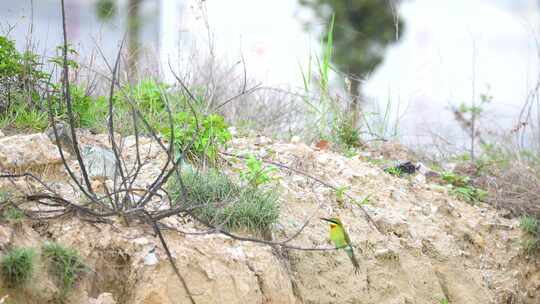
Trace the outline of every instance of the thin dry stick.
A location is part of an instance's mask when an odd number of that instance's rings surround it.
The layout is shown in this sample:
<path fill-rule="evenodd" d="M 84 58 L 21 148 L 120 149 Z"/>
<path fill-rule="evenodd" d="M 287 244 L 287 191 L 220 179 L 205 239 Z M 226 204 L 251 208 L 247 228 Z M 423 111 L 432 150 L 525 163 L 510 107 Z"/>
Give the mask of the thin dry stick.
<path fill-rule="evenodd" d="M 267 164 L 271 164 L 304 176 L 317 182 L 335 191 L 339 191 L 339 189 L 332 185 L 318 178 L 297 169 L 295 169 L 281 163 L 273 162 L 274 161 L 261 160 Z M 369 223 L 373 225 L 376 230 L 381 233 L 381 231 L 376 223 L 373 219 L 363 207 L 359 205 L 360 208 L 366 217 Z M 243 159 L 248 159 L 247 157 L 230 153 L 224 152 L 220 152 L 220 154 L 232 157 Z M 346 192 L 345 196 L 354 201 L 355 199 L 348 194 Z"/>

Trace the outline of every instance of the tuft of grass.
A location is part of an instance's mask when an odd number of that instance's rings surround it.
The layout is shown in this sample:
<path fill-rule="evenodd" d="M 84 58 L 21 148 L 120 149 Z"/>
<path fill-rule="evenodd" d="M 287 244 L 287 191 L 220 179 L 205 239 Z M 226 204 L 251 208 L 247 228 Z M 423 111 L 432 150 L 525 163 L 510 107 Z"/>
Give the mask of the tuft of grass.
<path fill-rule="evenodd" d="M 520 221 L 520 227 L 525 234 L 522 241 L 522 246 L 525 251 L 530 254 L 535 253 L 540 247 L 540 229 L 538 219 L 533 216 L 523 216 Z"/>
<path fill-rule="evenodd" d="M 468 187 L 454 187 L 450 190 L 450 194 L 454 195 L 454 196 L 463 201 L 473 204 L 477 202 L 481 202 L 486 200 L 488 193 L 487 191 L 477 188 L 470 186 L 466 186 Z"/>
<path fill-rule="evenodd" d="M 7 201 L 10 196 L 10 195 L 9 191 L 4 188 L 0 188 L 0 203 L 3 203 Z"/>
<path fill-rule="evenodd" d="M 49 266 L 49 270 L 56 279 L 59 284 L 62 295 L 66 295 L 71 290 L 72 290 L 75 284 L 84 273 L 86 271 L 86 267 L 82 261 L 81 257 L 75 249 L 65 247 L 57 243 L 51 242 L 44 244 L 42 254 L 48 262 Z"/>
<path fill-rule="evenodd" d="M 531 235 L 538 235 L 539 226 L 538 225 L 538 221 L 535 217 L 531 216 L 525 216 L 521 218 L 520 223 L 520 228 L 525 232 Z"/>
<path fill-rule="evenodd" d="M 337 118 L 335 124 L 333 132 L 335 137 L 336 137 L 339 145 L 347 151 L 353 148 L 357 148 L 361 146 L 361 139 L 359 131 L 354 125 L 353 127 L 352 119 L 347 116 L 343 114 L 341 118 Z"/>
<path fill-rule="evenodd" d="M 6 210 L 5 209 L 3 214 L 4 218 L 11 222 L 15 223 L 19 223 L 23 220 L 25 216 L 23 212 L 20 209 L 10 206 Z"/>
<path fill-rule="evenodd" d="M 34 264 L 35 250 L 28 248 L 15 248 L 8 251 L 2 259 L 0 263 L 0 269 L 4 280 L 9 287 L 18 287 L 23 285 L 31 279 L 34 269 Z"/>
<path fill-rule="evenodd" d="M 244 229 L 256 233 L 265 233 L 269 231 L 272 225 L 277 222 L 279 215 L 279 205 L 275 193 L 252 187 L 243 187 L 235 183 L 226 175 L 215 170 L 210 170 L 206 172 L 196 172 L 190 171 L 182 173 L 182 181 L 186 190 L 186 208 L 193 208 L 194 214 L 202 220 L 213 225 L 222 226 L 231 230 L 239 230 Z M 179 181 L 175 179 L 170 187 L 172 196 L 175 202 L 182 197 Z"/>

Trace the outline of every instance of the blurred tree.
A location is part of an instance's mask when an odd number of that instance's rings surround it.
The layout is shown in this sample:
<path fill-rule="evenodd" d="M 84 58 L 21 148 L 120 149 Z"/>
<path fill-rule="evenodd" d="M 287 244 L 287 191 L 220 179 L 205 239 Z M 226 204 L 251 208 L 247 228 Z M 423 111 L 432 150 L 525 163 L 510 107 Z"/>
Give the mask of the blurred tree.
<path fill-rule="evenodd" d="M 108 21 L 113 17 L 116 15 L 116 5 L 114 1 L 115 0 L 99 0 L 96 4 L 96 12 L 99 20 L 104 21 Z"/>
<path fill-rule="evenodd" d="M 318 18 L 325 22 L 331 23 L 332 15 L 335 15 L 333 37 L 334 52 L 331 58 L 339 69 L 347 73 L 349 82 L 348 88 L 351 99 L 350 109 L 353 114 L 352 120 L 353 126 L 356 126 L 359 111 L 358 104 L 360 92 L 361 81 L 383 61 L 385 48 L 390 44 L 399 40 L 404 23 L 397 13 L 396 6 L 400 0 L 299 0 L 300 4 L 313 9 Z M 326 41 L 328 33 L 322 33 L 322 38 Z M 312 25 L 321 20 L 308 24 Z"/>
<path fill-rule="evenodd" d="M 128 9 L 127 18 L 127 36 L 128 58 L 128 66 L 130 75 L 134 76 L 135 75 L 140 44 L 139 34 L 141 26 L 140 9 L 140 5 L 143 0 L 128 0 L 127 9 Z M 96 4 L 96 12 L 99 19 L 103 21 L 108 21 L 117 14 L 117 0 L 99 0 Z"/>

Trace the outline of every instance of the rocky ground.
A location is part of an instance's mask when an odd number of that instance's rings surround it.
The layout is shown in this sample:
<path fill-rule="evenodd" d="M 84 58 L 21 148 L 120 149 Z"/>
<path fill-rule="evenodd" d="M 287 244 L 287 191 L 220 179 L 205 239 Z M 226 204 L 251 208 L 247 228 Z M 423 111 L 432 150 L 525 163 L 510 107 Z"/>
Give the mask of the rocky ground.
<path fill-rule="evenodd" d="M 343 251 L 315 251 L 283 250 L 260 244 L 237 241 L 221 235 L 196 234 L 202 230 L 188 219 L 175 219 L 167 222 L 192 234 L 169 231 L 165 234 L 174 258 L 196 303 L 310 303 L 437 304 L 446 298 L 451 303 L 540 303 L 540 259 L 525 255 L 521 249 L 521 234 L 517 219 L 508 219 L 503 212 L 484 204 L 473 206 L 450 197 L 443 187 L 428 183 L 421 173 L 405 178 L 396 178 L 359 156 L 349 158 L 325 149 L 321 150 L 298 142 L 274 142 L 266 137 L 234 138 L 226 152 L 241 155 L 254 154 L 267 160 L 282 163 L 288 167 L 311 175 L 335 187 L 347 187 L 347 193 L 358 202 L 368 201 L 363 207 L 376 223 L 369 223 L 360 206 L 347 199 L 337 199 L 334 190 L 306 176 L 283 169 L 273 173 L 272 185 L 280 195 L 281 211 L 280 221 L 273 231 L 273 240 L 281 240 L 291 236 L 307 219 L 311 219 L 303 232 L 291 244 L 302 247 L 328 247 L 328 228 L 318 217 L 339 216 L 347 226 L 361 265 L 359 274 L 355 274 L 348 258 Z M 152 233 L 152 227 L 94 224 L 71 218 L 44 222 L 27 221 L 15 226 L 5 223 L 0 226 L 0 246 L 2 253 L 11 246 L 38 246 L 46 240 L 54 240 L 78 249 L 91 270 L 71 293 L 68 303 L 188 303 L 187 293 L 174 274 L 159 241 Z M 0 171 L 19 172 L 29 170 L 38 174 L 73 201 L 79 199 L 62 168 L 56 149 L 45 134 L 0 137 Z M 0 297 L 8 295 L 11 303 L 52 303 L 56 290 L 45 270 L 39 269 L 31 286 L 19 291 L 0 287 Z M 149 159 L 139 186 L 143 187 L 159 172 L 163 157 L 149 140 L 143 140 L 142 147 Z M 107 149 L 106 135 L 81 134 L 83 144 Z M 234 177 L 243 167 L 243 161 L 227 156 L 228 161 L 223 170 Z M 0 179 L 0 186 L 24 189 L 33 187 L 22 181 L 13 183 Z M 126 137 L 124 155 L 133 158 L 134 140 Z"/>

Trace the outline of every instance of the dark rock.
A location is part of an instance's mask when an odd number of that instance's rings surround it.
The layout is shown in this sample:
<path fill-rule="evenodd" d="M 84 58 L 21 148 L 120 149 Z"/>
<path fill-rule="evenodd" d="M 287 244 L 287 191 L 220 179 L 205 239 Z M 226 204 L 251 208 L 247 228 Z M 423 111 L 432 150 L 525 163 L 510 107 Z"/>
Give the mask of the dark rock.
<path fill-rule="evenodd" d="M 56 130 L 58 137 L 59 142 L 63 150 L 64 150 L 74 155 L 74 150 L 73 141 L 71 135 L 71 130 L 68 124 L 64 123 L 56 123 Z M 46 134 L 53 144 L 57 144 L 54 128 L 51 126 L 46 130 Z"/>

